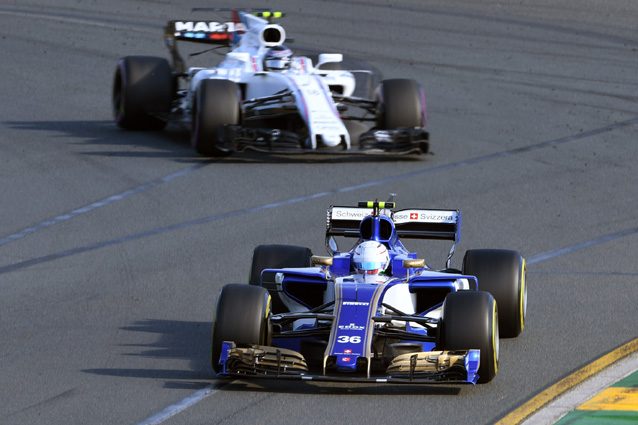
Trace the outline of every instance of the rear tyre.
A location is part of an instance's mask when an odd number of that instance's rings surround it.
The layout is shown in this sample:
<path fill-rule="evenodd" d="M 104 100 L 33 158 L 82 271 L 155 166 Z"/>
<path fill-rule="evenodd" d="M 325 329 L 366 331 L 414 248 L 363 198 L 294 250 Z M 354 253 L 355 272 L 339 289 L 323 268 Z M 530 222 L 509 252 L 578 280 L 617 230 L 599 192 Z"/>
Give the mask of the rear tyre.
<path fill-rule="evenodd" d="M 242 284 L 230 284 L 223 287 L 218 302 L 212 331 L 211 364 L 214 371 L 219 372 L 219 360 L 223 341 L 233 341 L 238 347 L 256 345 L 269 345 L 269 321 L 271 297 L 264 288 Z"/>
<path fill-rule="evenodd" d="M 192 110 L 192 120 L 191 143 L 200 155 L 220 157 L 227 156 L 232 153 L 225 127 L 227 125 L 238 125 L 240 121 L 240 106 L 241 98 L 239 86 L 232 81 L 215 79 L 207 79 L 200 82 L 196 92 Z"/>
<path fill-rule="evenodd" d="M 309 267 L 311 264 L 310 260 L 313 253 L 309 248 L 289 245 L 259 245 L 254 250 L 250 272 L 249 283 L 253 285 L 261 286 L 261 272 L 265 269 L 294 268 Z M 273 313 L 280 313 L 288 310 L 277 293 L 272 293 L 273 305 Z"/>
<path fill-rule="evenodd" d="M 390 79 L 388 80 L 383 80 L 377 89 L 376 95 L 377 103 L 377 109 L 376 124 L 378 128 L 383 129 L 412 128 L 425 126 L 426 115 L 425 108 L 425 98 L 423 89 L 416 81 L 409 79 Z"/>
<path fill-rule="evenodd" d="M 174 77 L 168 61 L 162 58 L 143 56 L 127 56 L 118 61 L 114 77 L 112 95 L 112 103 L 115 123 L 121 128 L 131 130 L 162 130 L 166 125 L 166 120 L 161 117 L 169 114 L 174 93 Z"/>
<path fill-rule="evenodd" d="M 439 326 L 439 347 L 444 350 L 456 350 L 479 349 L 480 353 L 479 377 L 477 382 L 482 383 L 490 382 L 496 375 L 498 371 L 499 355 L 499 338 L 497 304 L 490 293 L 482 291 L 461 291 L 448 294 L 444 301 L 441 319 Z"/>
<path fill-rule="evenodd" d="M 499 328 L 501 336 L 507 338 L 517 337 L 523 331 L 525 324 L 527 304 L 526 269 L 526 264 L 524 259 L 517 251 L 489 249 L 482 249 L 478 250 L 468 250 L 464 256 L 463 265 L 463 274 L 477 276 L 480 290 L 490 292 L 496 300 L 499 310 Z"/>

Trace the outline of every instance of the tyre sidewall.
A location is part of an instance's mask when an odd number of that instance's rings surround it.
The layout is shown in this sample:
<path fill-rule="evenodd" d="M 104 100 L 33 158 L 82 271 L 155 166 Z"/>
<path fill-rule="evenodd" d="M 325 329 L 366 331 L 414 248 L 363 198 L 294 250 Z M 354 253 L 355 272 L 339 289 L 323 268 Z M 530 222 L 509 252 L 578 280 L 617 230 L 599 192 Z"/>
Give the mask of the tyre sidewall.
<path fill-rule="evenodd" d="M 256 345 L 266 345 L 270 344 L 269 323 L 269 316 L 271 312 L 271 298 L 267 291 L 260 287 L 244 284 L 229 284 L 224 287 L 219 297 L 212 328 L 211 364 L 214 370 L 218 371 L 218 362 L 221 351 L 221 345 L 223 341 L 233 341 L 238 347 Z"/>
<path fill-rule="evenodd" d="M 113 112 L 115 121 L 121 128 L 137 130 L 158 130 L 165 127 L 166 121 L 157 117 L 169 114 L 174 93 L 174 77 L 168 61 L 162 58 L 143 56 L 127 56 L 119 60 L 115 72 L 113 84 Z"/>
<path fill-rule="evenodd" d="M 426 114 L 425 105 L 425 96 L 423 88 L 416 81 L 409 79 L 391 79 L 387 80 L 383 80 L 376 91 L 377 109 L 377 115 L 376 120 L 378 128 L 385 129 L 410 128 L 425 127 Z"/>
<path fill-rule="evenodd" d="M 232 81 L 216 79 L 207 79 L 202 81 L 198 84 L 192 109 L 192 121 L 191 144 L 201 155 L 223 157 L 232 153 L 226 136 L 225 125 L 238 125 L 240 121 L 240 91 L 238 85 Z"/>
<path fill-rule="evenodd" d="M 462 273 L 478 277 L 479 290 L 490 292 L 496 300 L 499 310 L 499 328 L 501 337 L 510 338 L 518 336 L 524 328 L 525 322 L 527 298 L 526 277 L 526 264 L 524 259 L 517 251 L 503 250 L 468 250 L 464 256 Z"/>
<path fill-rule="evenodd" d="M 444 301 L 439 332 L 439 348 L 445 350 L 461 350 L 480 349 L 479 384 L 491 381 L 498 374 L 499 360 L 499 348 L 498 315 L 497 304 L 490 293 L 482 291 L 460 291 L 449 294 Z"/>

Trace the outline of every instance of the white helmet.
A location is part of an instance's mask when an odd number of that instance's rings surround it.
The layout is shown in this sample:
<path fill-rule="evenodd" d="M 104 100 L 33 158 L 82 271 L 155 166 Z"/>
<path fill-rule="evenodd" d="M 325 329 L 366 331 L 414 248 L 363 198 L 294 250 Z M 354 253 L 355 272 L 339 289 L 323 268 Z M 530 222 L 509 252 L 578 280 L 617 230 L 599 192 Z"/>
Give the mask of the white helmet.
<path fill-rule="evenodd" d="M 269 49 L 264 58 L 264 70 L 270 70 L 281 71 L 289 68 L 291 63 L 292 51 L 284 45 L 278 45 L 280 46 L 275 46 Z"/>
<path fill-rule="evenodd" d="M 390 259 L 387 248 L 382 244 L 376 241 L 364 241 L 355 248 L 352 259 L 354 263 L 354 266 L 358 273 L 365 274 L 377 274 L 383 271 L 388 267 Z"/>

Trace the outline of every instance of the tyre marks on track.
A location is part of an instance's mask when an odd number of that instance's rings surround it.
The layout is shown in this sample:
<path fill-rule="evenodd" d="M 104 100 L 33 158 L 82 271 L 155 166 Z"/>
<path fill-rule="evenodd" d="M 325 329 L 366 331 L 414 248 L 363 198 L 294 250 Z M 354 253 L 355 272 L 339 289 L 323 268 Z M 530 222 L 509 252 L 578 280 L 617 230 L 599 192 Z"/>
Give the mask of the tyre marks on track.
<path fill-rule="evenodd" d="M 589 138 L 638 123 L 638 116 L 605 126 L 572 135 L 462 160 L 456 162 L 420 168 L 407 172 L 365 182 L 358 184 L 286 199 L 280 201 L 216 214 L 165 226 L 155 228 L 121 237 L 73 248 L 0 267 L 0 274 L 12 272 L 36 265 L 107 247 L 121 244 L 153 236 L 228 219 L 292 205 L 325 197 L 378 186 L 419 176 L 471 166 Z M 97 203 L 107 202 L 84 210 L 93 204 L 43 222 L 2 239 L 0 246 L 35 232 L 80 215 L 151 189 L 175 178 L 189 174 L 207 164 L 197 164 L 169 175 L 141 185 L 135 188 L 110 197 Z M 623 237 L 638 232 L 638 228 L 634 227 L 602 236 L 595 239 L 557 250 L 539 254 L 528 260 L 528 264 L 544 261 L 545 255 L 549 259 L 563 254 L 577 251 L 591 246 Z"/>

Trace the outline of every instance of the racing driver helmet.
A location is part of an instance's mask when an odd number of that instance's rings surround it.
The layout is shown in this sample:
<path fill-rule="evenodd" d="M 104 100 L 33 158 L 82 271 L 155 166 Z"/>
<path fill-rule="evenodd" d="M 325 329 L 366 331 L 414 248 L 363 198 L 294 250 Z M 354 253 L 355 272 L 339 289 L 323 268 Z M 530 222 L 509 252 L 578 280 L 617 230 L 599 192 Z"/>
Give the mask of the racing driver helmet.
<path fill-rule="evenodd" d="M 270 70 L 279 71 L 289 69 L 292 55 L 292 51 L 284 45 L 279 45 L 271 48 L 267 51 L 264 57 L 264 70 Z"/>
<path fill-rule="evenodd" d="M 367 275 L 375 275 L 385 271 L 389 264 L 390 260 L 387 248 L 382 244 L 376 241 L 364 241 L 355 248 L 352 259 L 357 273 Z"/>

